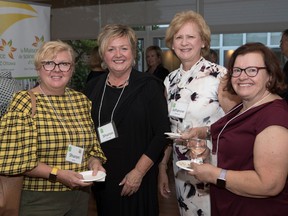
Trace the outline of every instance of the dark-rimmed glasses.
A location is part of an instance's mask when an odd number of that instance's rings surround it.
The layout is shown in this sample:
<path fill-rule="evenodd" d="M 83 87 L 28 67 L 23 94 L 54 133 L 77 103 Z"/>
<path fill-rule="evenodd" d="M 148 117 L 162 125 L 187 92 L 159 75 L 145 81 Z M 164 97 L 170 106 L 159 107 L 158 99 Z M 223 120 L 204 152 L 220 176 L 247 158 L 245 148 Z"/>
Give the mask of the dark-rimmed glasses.
<path fill-rule="evenodd" d="M 244 68 L 244 69 L 237 67 L 232 68 L 231 72 L 230 73 L 232 77 L 239 77 L 242 73 L 243 70 L 247 76 L 250 77 L 255 77 L 258 73 L 260 69 L 267 69 L 267 67 L 260 67 L 252 66 L 250 67 Z"/>
<path fill-rule="evenodd" d="M 72 65 L 70 62 L 62 62 L 58 63 L 58 64 L 53 61 L 43 61 L 42 63 L 41 61 L 43 68 L 47 71 L 53 71 L 57 65 L 59 69 L 62 72 L 68 72 L 70 69 Z"/>

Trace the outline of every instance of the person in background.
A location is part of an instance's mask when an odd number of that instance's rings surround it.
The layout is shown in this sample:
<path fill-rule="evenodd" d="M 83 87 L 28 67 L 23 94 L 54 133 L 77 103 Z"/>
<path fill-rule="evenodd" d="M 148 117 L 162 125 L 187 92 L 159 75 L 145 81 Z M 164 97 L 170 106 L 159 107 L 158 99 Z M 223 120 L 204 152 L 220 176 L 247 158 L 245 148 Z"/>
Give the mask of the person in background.
<path fill-rule="evenodd" d="M 11 75 L 11 72 L 7 71 L 9 72 L 0 71 L 0 93 L 1 91 L 0 98 L 0 118 L 4 115 L 14 93 L 21 90 L 20 84 L 16 81 L 18 80 L 13 79 Z"/>
<path fill-rule="evenodd" d="M 278 95 L 286 88 L 278 59 L 271 49 L 260 43 L 248 43 L 237 48 L 231 57 L 228 67 L 229 71 L 227 89 L 231 94 L 236 94 L 242 99 L 242 103 L 234 108 L 224 117 L 212 124 L 211 130 L 213 145 L 213 155 L 216 159 L 213 164 L 206 163 L 199 165 L 192 162 L 191 167 L 194 171 L 188 173 L 200 180 L 211 184 L 211 204 L 212 216 L 232 215 L 269 215 L 286 216 L 288 211 L 288 162 L 287 158 L 288 152 L 288 104 Z M 187 140 L 197 134 L 205 134 L 206 128 L 196 128 L 181 137 Z"/>
<path fill-rule="evenodd" d="M 137 45 L 137 38 L 135 32 L 129 26 L 118 24 L 111 24 L 105 26 L 99 34 L 98 39 L 100 55 L 108 70 L 107 74 L 98 78 L 88 84 L 85 92 L 92 101 L 92 116 L 97 129 L 102 148 L 108 160 L 104 167 L 107 172 L 106 182 L 102 183 L 97 183 L 95 193 L 97 206 L 98 216 L 113 216 L 117 215 L 122 216 L 159 216 L 157 189 L 158 165 L 163 155 L 163 151 L 167 141 L 164 132 L 169 131 L 169 124 L 167 106 L 164 94 L 164 86 L 161 80 L 146 73 L 142 73 L 132 68 L 135 64 Z"/>
<path fill-rule="evenodd" d="M 162 51 L 160 47 L 155 45 L 151 46 L 149 46 L 146 50 L 146 60 L 147 66 L 148 68 L 146 72 L 151 74 L 155 76 L 163 81 L 169 73 L 169 70 L 164 67 L 162 63 Z"/>
<path fill-rule="evenodd" d="M 100 48 L 96 47 L 94 48 L 93 48 L 90 54 L 89 65 L 91 70 L 87 77 L 86 83 L 92 79 L 93 79 L 104 73 L 108 72 L 104 70 L 101 65 L 102 63 L 101 57 L 100 57 L 99 53 L 99 49 Z"/>
<path fill-rule="evenodd" d="M 191 122 L 190 127 L 209 126 L 223 116 L 225 111 L 229 110 L 238 102 L 235 97 L 223 90 L 227 71 L 224 67 L 208 61 L 203 58 L 209 52 L 210 44 L 210 29 L 201 15 L 192 11 L 184 11 L 176 14 L 172 20 L 166 32 L 166 45 L 174 52 L 181 62 L 180 68 L 177 69 L 169 74 L 164 81 L 166 88 L 168 108 L 171 125 L 171 131 L 175 133 L 188 122 Z M 185 170 L 181 170 L 175 165 L 177 161 L 188 159 L 187 154 L 187 148 L 183 143 L 175 141 L 172 146 L 168 147 L 165 152 L 165 156 L 159 166 L 159 183 L 160 193 L 167 198 L 170 192 L 166 170 L 170 154 L 173 150 L 173 166 L 175 181 L 176 192 L 180 214 L 182 216 L 187 215 L 210 215 L 210 201 L 208 185 L 203 184 L 196 179 L 187 175 Z M 210 148 L 212 143 L 209 143 Z"/>
<path fill-rule="evenodd" d="M 216 51 L 212 49 L 210 49 L 208 55 L 205 57 L 204 58 L 209 61 L 213 63 L 219 64 L 218 63 L 218 55 Z"/>
<path fill-rule="evenodd" d="M 283 54 L 286 59 L 288 59 L 288 29 L 287 29 L 282 32 L 282 36 L 280 42 L 281 53 Z M 288 61 L 286 61 L 285 65 L 284 63 L 283 71 L 285 78 L 285 82 L 288 86 Z M 288 101 L 288 89 L 287 89 L 284 94 L 280 95 L 287 101 Z"/>
<path fill-rule="evenodd" d="M 99 171 L 105 171 L 102 164 L 106 159 L 99 145 L 91 116 L 91 103 L 85 95 L 66 87 L 73 74 L 74 68 L 74 50 L 67 44 L 60 41 L 51 41 L 46 43 L 35 53 L 34 62 L 39 78 L 39 85 L 31 90 L 36 98 L 36 114 L 31 118 L 32 103 L 28 91 L 21 91 L 16 93 L 7 111 L 2 118 L 0 124 L 0 159 L 1 163 L 0 174 L 11 175 L 24 174 L 23 188 L 20 206 L 20 216 L 36 215 L 88 215 L 89 187 L 91 183 L 83 182 L 83 177 L 79 172 L 93 169 L 93 176 Z"/>

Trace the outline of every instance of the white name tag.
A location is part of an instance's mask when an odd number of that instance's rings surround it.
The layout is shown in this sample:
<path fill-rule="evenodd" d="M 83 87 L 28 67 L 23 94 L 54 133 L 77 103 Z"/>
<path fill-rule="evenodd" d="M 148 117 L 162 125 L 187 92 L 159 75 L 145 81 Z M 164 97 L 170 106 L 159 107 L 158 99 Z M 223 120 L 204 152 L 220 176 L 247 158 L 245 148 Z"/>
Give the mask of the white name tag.
<path fill-rule="evenodd" d="M 111 123 L 109 123 L 97 128 L 98 133 L 98 137 L 100 141 L 100 143 L 102 143 L 113 139 L 117 137 L 118 137 L 117 130 L 114 124 L 110 122 Z"/>
<path fill-rule="evenodd" d="M 70 144 L 68 147 L 68 150 L 66 156 L 66 161 L 73 162 L 71 163 L 81 164 L 82 162 L 82 161 L 84 150 L 83 148 L 75 146 Z"/>
<path fill-rule="evenodd" d="M 184 119 L 185 116 L 188 108 L 189 103 L 177 102 L 173 101 L 171 105 L 171 109 L 169 114 L 172 118 L 173 117 Z"/>

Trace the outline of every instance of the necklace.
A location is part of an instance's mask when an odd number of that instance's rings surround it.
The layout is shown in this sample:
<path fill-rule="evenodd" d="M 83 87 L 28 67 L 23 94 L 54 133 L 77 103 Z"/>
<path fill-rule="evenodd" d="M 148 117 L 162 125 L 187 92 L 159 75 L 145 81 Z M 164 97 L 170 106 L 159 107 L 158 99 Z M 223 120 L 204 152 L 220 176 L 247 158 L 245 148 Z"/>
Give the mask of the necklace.
<path fill-rule="evenodd" d="M 109 80 L 110 76 L 109 78 L 109 74 L 107 77 L 106 84 L 111 87 L 114 88 L 122 88 L 128 84 L 129 82 L 129 76 L 128 78 L 125 82 L 119 85 L 115 85 L 111 84 L 111 82 Z"/>
<path fill-rule="evenodd" d="M 105 93 L 106 89 L 106 85 L 104 85 L 104 87 L 100 103 L 98 115 L 98 122 L 100 128 L 101 125 L 101 121 L 100 123 L 101 119 L 100 117 L 101 115 L 101 111 L 103 103 Z M 125 89 L 126 85 L 125 85 L 120 94 L 112 111 L 111 116 L 111 120 L 110 120 L 112 123 L 113 119 L 114 113 L 117 106 L 120 100 Z M 106 82 L 107 84 L 108 76 L 107 78 Z M 127 82 L 129 80 L 129 76 L 128 78 Z"/>
<path fill-rule="evenodd" d="M 49 104 L 57 118 L 64 130 L 68 137 L 70 144 L 72 144 L 69 131 L 68 130 L 64 124 L 60 117 L 56 111 L 49 98 L 45 93 L 43 89 L 42 90 L 41 85 L 39 85 L 39 88 L 47 100 L 48 100 Z M 72 105 L 73 110 L 73 114 L 77 121 L 79 126 L 80 126 L 83 136 L 82 139 L 83 150 L 84 148 L 84 129 L 77 116 L 75 112 L 76 108 L 75 110 L 73 103 L 71 101 L 71 97 L 69 91 L 67 90 L 70 102 Z M 65 91 L 66 93 L 66 90 Z M 64 120 L 65 122 L 65 119 Z"/>
<path fill-rule="evenodd" d="M 217 137 L 216 145 L 216 149 L 213 153 L 212 151 L 212 155 L 216 155 L 217 157 L 218 152 L 219 140 L 222 133 L 229 123 L 238 117 L 242 115 L 251 109 L 255 107 L 260 104 L 260 103 L 271 95 L 271 93 L 268 94 L 258 101 L 256 102 L 251 106 L 242 112 L 240 112 L 228 121 L 226 123 L 223 127 L 219 133 Z M 225 116 L 232 112 L 242 105 L 244 104 L 242 103 L 241 103 L 233 109 L 228 112 Z M 216 160 L 217 162 L 217 159 Z"/>

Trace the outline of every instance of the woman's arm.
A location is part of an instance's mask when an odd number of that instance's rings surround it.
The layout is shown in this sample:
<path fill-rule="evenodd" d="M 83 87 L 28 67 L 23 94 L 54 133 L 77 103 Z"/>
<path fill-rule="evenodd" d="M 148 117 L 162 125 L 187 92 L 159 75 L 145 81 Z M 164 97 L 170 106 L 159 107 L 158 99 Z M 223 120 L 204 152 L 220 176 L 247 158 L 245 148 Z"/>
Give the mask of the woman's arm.
<path fill-rule="evenodd" d="M 288 137 L 288 129 L 280 126 L 270 126 L 257 135 L 255 142 L 254 151 L 254 161 L 255 171 L 248 171 L 242 172 L 232 171 L 227 174 L 227 187 L 230 191 L 239 195 L 253 197 L 263 197 L 274 196 L 281 192 L 285 184 L 287 178 L 288 170 L 288 162 L 287 158 L 288 152 L 288 147 L 287 143 Z"/>
<path fill-rule="evenodd" d="M 142 179 L 148 171 L 153 165 L 154 164 L 152 160 L 147 156 L 144 153 L 140 158 L 135 166 L 124 178 L 120 183 L 119 186 L 123 185 L 122 191 L 121 192 L 121 196 L 125 196 L 127 195 L 129 196 L 138 191 L 142 181 Z"/>
<path fill-rule="evenodd" d="M 57 168 L 57 174 L 56 181 L 61 183 L 66 186 L 72 189 L 73 188 L 84 187 L 92 185 L 92 183 L 87 183 L 82 181 L 83 177 L 82 175 L 74 171 L 70 170 L 62 170 Z M 49 179 L 49 176 L 52 171 L 53 167 L 41 162 L 39 162 L 37 166 L 31 170 L 26 172 L 25 171 L 25 175 L 32 177 L 42 178 Z"/>
<path fill-rule="evenodd" d="M 276 125 L 268 127 L 258 134 L 255 141 L 254 152 L 254 162 L 255 170 L 239 171 L 228 170 L 226 177 L 226 189 L 238 195 L 248 197 L 263 198 L 276 195 L 282 191 L 286 183 L 288 172 L 288 162 L 287 158 L 288 152 L 288 147 L 287 143 L 288 137 L 288 129 Z M 215 184 L 222 168 L 215 167 L 209 164 L 197 165 L 199 164 L 192 164 L 194 171 L 188 173 L 197 176 L 195 177 L 201 181 L 208 182 Z"/>
<path fill-rule="evenodd" d="M 167 173 L 168 163 L 171 155 L 172 149 L 173 147 L 169 145 L 170 146 L 167 146 L 165 150 L 163 159 L 162 160 L 159 164 L 159 169 L 158 182 L 158 186 L 160 193 L 163 197 L 168 198 L 169 196 L 170 190 L 169 185 L 169 181 Z"/>
<path fill-rule="evenodd" d="M 226 86 L 227 80 L 225 77 L 221 79 L 218 88 L 218 98 L 220 105 L 224 111 L 226 113 L 232 109 L 235 106 L 240 103 L 241 103 L 241 99 L 237 95 L 233 95 L 228 92 L 225 88 Z"/>

